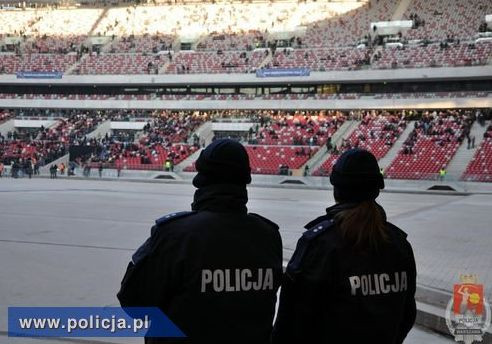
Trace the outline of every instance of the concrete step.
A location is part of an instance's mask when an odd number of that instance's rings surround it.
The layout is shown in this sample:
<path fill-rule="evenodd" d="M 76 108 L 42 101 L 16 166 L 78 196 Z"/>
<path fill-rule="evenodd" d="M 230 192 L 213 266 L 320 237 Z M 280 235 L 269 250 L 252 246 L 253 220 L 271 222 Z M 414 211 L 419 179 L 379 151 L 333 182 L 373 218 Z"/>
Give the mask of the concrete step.
<path fill-rule="evenodd" d="M 391 20 L 393 21 L 402 20 L 403 16 L 404 12 L 405 13 L 409 6 L 411 1 L 409 0 L 400 0 L 400 1 L 394 12 Z"/>
<path fill-rule="evenodd" d="M 107 120 L 98 125 L 96 129 L 86 135 L 86 136 L 88 139 L 95 138 L 101 138 L 105 136 L 111 129 L 111 121 L 109 120 Z"/>
<path fill-rule="evenodd" d="M 200 154 L 203 149 L 201 148 L 195 152 L 187 158 L 177 165 L 175 166 L 174 171 L 177 172 L 181 172 L 187 167 L 192 165 L 194 161 L 196 161 L 198 158 Z"/>
<path fill-rule="evenodd" d="M 15 128 L 15 121 L 14 119 L 10 119 L 0 125 L 0 133 L 1 135 L 6 137 L 8 132 L 10 131 L 11 133 Z"/>
<path fill-rule="evenodd" d="M 343 123 L 341 127 L 333 134 L 332 138 L 332 145 L 339 146 L 342 140 L 343 139 L 347 139 L 352 133 L 359 125 L 361 121 L 350 120 Z M 300 168 L 303 170 L 307 164 L 310 169 L 310 174 L 320 167 L 322 164 L 328 157 L 330 153 L 327 150 L 325 145 L 318 150 L 319 151 Z"/>
<path fill-rule="evenodd" d="M 379 166 L 383 168 L 384 169 L 386 169 L 394 159 L 402 147 L 403 144 L 406 140 L 411 132 L 413 131 L 414 127 L 415 121 L 410 121 L 405 129 L 400 135 L 386 155 L 381 159 L 379 161 Z"/>
<path fill-rule="evenodd" d="M 193 138 L 194 134 L 198 135 L 200 139 L 200 143 L 204 142 L 206 146 L 207 145 L 210 144 L 214 136 L 212 128 L 213 125 L 212 122 L 205 122 L 200 126 L 192 133 L 188 142 L 189 144 L 193 144 Z"/>
<path fill-rule="evenodd" d="M 475 144 L 474 148 L 468 149 L 468 146 L 466 138 L 465 139 L 460 146 L 452 159 L 448 165 L 447 168 L 448 175 L 453 177 L 460 178 L 463 174 L 465 172 L 466 168 L 483 140 L 483 135 L 487 128 L 487 123 L 482 127 L 476 120 L 472 126 L 470 132 L 470 137 L 475 137 Z"/>

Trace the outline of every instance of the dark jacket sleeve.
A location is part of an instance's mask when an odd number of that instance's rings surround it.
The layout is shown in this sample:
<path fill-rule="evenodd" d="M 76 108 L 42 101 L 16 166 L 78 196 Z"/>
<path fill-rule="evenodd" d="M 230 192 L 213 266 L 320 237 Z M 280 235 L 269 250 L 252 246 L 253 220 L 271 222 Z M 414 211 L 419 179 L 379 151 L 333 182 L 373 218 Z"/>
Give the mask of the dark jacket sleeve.
<path fill-rule="evenodd" d="M 174 246 L 175 240 L 163 233 L 161 229 L 155 226 L 151 230 L 151 235 L 143 245 L 134 253 L 121 283 L 121 288 L 117 295 L 122 307 L 140 307 L 157 306 L 162 305 L 165 299 L 169 298 L 176 280 L 174 276 L 178 265 L 175 261 Z"/>
<path fill-rule="evenodd" d="M 415 322 L 416 318 L 416 303 L 415 299 L 416 285 L 416 275 L 417 275 L 415 259 L 411 245 L 407 243 L 409 251 L 410 259 L 409 264 L 410 264 L 408 280 L 408 291 L 407 296 L 405 301 L 404 312 L 402 322 L 398 334 L 397 343 L 402 343 L 413 326 Z"/>
<path fill-rule="evenodd" d="M 326 258 L 319 254 L 317 246 L 310 242 L 300 261 L 296 262 L 303 249 L 301 243 L 299 243 L 284 276 L 282 285 L 278 312 L 272 336 L 272 342 L 276 344 L 294 342 L 300 342 L 313 343 L 318 342 L 324 336 L 320 332 L 323 327 L 323 314 L 325 306 L 325 297 L 329 283 L 327 279 L 319 276 L 328 276 L 329 272 L 327 268 L 329 265 Z"/>

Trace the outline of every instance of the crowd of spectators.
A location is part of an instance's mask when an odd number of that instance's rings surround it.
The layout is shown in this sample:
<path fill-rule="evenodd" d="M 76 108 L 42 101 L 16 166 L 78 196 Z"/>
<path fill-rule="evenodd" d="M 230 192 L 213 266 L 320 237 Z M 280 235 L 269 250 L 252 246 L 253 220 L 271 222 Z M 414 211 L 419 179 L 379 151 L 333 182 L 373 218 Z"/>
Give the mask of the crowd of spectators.
<path fill-rule="evenodd" d="M 485 43 L 475 46 L 475 34 L 489 30 L 483 18 L 492 8 L 490 1 L 472 0 L 468 3 L 452 2 L 412 0 L 402 17 L 413 21 L 413 28 L 394 37 L 404 44 L 398 49 L 377 50 L 373 43 L 383 44 L 384 40 L 368 30 L 371 22 L 389 20 L 396 9 L 396 3 L 391 0 L 337 3 L 325 2 L 239 2 L 179 4 L 117 7 L 106 10 L 99 8 L 62 9 L 50 7 L 20 11 L 3 11 L 0 26 L 0 38 L 7 38 L 1 46 L 2 51 L 10 51 L 20 56 L 0 58 L 0 72 L 11 73 L 23 70 L 36 71 L 60 71 L 85 74 L 204 73 L 244 73 L 267 67 L 307 67 L 317 71 L 360 69 L 367 65 L 373 68 L 394 68 L 473 65 L 486 63 L 492 48 Z M 40 54 L 62 55 L 62 57 L 38 58 Z M 416 39 L 420 40 L 423 46 L 405 44 Z M 109 39 L 98 42 L 91 39 L 98 36 Z M 173 55 L 179 46 L 183 51 Z M 114 68 L 119 64 L 124 64 L 125 68 Z M 264 49 L 257 55 L 254 49 Z M 67 53 L 74 58 L 64 58 Z M 354 48 L 361 45 L 367 48 Z"/>

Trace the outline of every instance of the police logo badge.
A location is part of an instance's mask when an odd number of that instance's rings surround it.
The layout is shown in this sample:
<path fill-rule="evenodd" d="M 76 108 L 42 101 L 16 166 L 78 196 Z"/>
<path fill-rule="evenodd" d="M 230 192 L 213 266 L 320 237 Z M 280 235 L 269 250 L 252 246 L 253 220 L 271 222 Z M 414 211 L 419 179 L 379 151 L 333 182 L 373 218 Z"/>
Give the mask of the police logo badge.
<path fill-rule="evenodd" d="M 460 275 L 460 284 L 454 285 L 453 297 L 448 303 L 445 316 L 447 326 L 451 334 L 455 337 L 455 341 L 470 344 L 474 342 L 481 342 L 485 333 L 491 324 L 491 308 L 484 296 L 484 290 L 483 285 L 478 284 L 478 280 L 476 275 Z"/>

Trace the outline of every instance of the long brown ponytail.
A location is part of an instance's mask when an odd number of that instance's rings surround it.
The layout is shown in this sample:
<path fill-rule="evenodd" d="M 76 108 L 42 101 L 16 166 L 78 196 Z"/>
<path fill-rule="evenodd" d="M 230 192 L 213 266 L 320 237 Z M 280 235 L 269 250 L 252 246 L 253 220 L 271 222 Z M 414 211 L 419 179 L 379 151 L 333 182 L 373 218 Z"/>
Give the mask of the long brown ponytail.
<path fill-rule="evenodd" d="M 345 242 L 350 246 L 359 251 L 376 250 L 383 244 L 388 241 L 388 236 L 384 216 L 377 203 L 373 200 L 367 200 L 360 203 L 355 207 L 341 211 L 334 216 L 339 230 Z"/>

